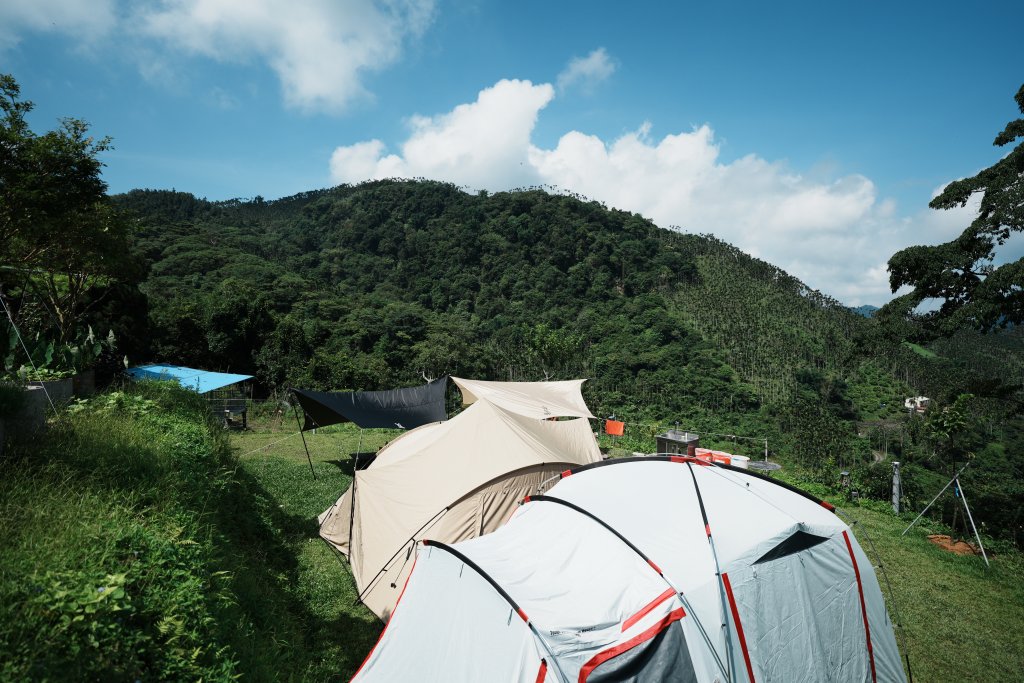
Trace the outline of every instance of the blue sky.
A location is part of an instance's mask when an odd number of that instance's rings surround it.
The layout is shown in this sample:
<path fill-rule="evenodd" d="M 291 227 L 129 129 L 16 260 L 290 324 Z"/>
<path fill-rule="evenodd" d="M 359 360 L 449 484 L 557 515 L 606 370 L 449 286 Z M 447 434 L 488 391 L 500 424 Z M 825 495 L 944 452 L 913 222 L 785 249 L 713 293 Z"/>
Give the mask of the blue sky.
<path fill-rule="evenodd" d="M 938 213 L 926 206 L 941 185 L 990 165 L 1006 151 L 991 146 L 994 135 L 1018 113 L 1011 98 L 1024 79 L 1024 55 L 1019 48 L 1017 3 L 877 2 L 840 3 L 524 2 L 417 0 L 161 0 L 0 0 L 0 71 L 13 74 L 37 108 L 31 119 L 37 132 L 53 127 L 60 116 L 84 117 L 98 134 L 113 136 L 115 149 L 104 157 L 110 191 L 171 187 L 214 200 L 261 195 L 268 198 L 375 177 L 428 177 L 449 180 L 473 190 L 542 185 L 578 193 L 688 231 L 715 234 L 849 304 L 882 303 L 889 298 L 884 262 L 901 246 L 950 240 L 970 219 L 970 210 Z M 1012 257 L 1024 252 L 1018 239 L 1003 254 Z"/>

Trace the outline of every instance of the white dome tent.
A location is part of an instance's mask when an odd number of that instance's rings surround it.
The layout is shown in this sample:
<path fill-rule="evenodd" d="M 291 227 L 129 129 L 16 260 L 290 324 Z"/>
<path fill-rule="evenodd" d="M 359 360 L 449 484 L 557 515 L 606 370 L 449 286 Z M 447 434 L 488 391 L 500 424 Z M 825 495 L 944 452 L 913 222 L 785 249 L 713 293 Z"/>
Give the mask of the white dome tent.
<path fill-rule="evenodd" d="M 689 458 L 658 456 L 612 460 L 567 470 L 546 495 L 527 497 L 506 525 L 485 536 L 449 545 L 427 540 L 420 545 L 404 593 L 385 631 L 353 680 L 363 682 L 408 680 L 557 682 L 678 681 L 758 682 L 767 681 L 905 681 L 893 632 L 873 568 L 848 527 L 833 512 L 830 505 L 771 479 Z"/>

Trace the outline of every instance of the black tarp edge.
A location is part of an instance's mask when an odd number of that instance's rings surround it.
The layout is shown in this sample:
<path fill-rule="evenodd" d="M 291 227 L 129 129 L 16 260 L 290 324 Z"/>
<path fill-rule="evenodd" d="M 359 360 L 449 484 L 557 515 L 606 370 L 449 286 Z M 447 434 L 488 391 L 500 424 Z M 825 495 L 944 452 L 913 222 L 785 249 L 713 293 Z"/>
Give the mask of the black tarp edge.
<path fill-rule="evenodd" d="M 350 421 L 362 428 L 391 428 L 410 429 L 434 422 L 446 420 L 445 397 L 448 377 L 444 376 L 420 386 L 378 391 L 352 392 L 323 392 L 298 388 L 291 389 L 304 412 L 305 418 L 302 431 Z"/>

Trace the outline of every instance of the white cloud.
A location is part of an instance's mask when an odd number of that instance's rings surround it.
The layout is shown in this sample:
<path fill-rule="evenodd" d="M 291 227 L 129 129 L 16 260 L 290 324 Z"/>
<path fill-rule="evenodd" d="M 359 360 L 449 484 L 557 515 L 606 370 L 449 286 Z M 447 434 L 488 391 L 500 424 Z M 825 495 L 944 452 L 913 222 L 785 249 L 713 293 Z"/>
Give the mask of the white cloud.
<path fill-rule="evenodd" d="M 297 3 L 286 0 L 166 0 L 158 5 L 138 9 L 131 22 L 138 25 L 142 34 L 162 41 L 174 49 L 223 62 L 243 62 L 253 59 L 265 60 L 280 78 L 287 105 L 306 110 L 339 111 L 367 94 L 361 81 L 366 72 L 378 70 L 396 61 L 407 38 L 422 32 L 433 18 L 434 0 L 346 0 L 307 0 Z"/>
<path fill-rule="evenodd" d="M 976 205 L 941 213 L 924 208 L 911 215 L 900 215 L 893 200 L 879 198 L 875 184 L 863 175 L 852 174 L 825 181 L 809 178 L 784 164 L 750 154 L 730 162 L 721 161 L 719 145 L 709 125 L 655 139 L 649 123 L 610 142 L 575 130 L 565 133 L 552 149 L 537 148 L 531 138 L 538 116 L 555 94 L 551 85 L 504 80 L 480 92 L 476 101 L 433 117 L 413 117 L 409 136 L 395 153 L 387 153 L 384 142 L 376 140 L 338 147 L 331 157 L 331 174 L 336 183 L 388 177 L 424 177 L 446 180 L 475 189 L 498 191 L 529 185 L 547 184 L 647 216 L 663 227 L 676 225 L 689 232 L 711 233 L 782 269 L 849 305 L 880 304 L 890 299 L 886 261 L 896 250 L 914 244 L 932 244 L 949 240 L 960 232 L 976 211 Z"/>
<path fill-rule="evenodd" d="M 335 182 L 354 182 L 374 178 L 397 177 L 428 177 L 476 187 L 508 187 L 532 181 L 537 175 L 529 164 L 530 136 L 540 111 L 555 95 L 549 84 L 536 85 L 523 80 L 503 80 L 480 92 L 475 102 L 457 106 L 451 112 L 433 117 L 415 116 L 409 120 L 410 136 L 401 146 L 400 155 L 386 154 L 384 144 L 377 140 L 337 148 L 330 159 L 331 173 Z"/>
<path fill-rule="evenodd" d="M 579 84 L 584 91 L 590 91 L 599 83 L 609 78 L 615 70 L 616 66 L 603 47 L 592 51 L 586 58 L 574 57 L 558 76 L 557 83 L 559 91 L 564 91 L 570 87 Z"/>
<path fill-rule="evenodd" d="M 87 45 L 104 36 L 114 27 L 116 20 L 114 9 L 115 0 L 96 0 L 86 3 L 75 0 L 43 0 L 15 1 L 0 2 L 0 50 L 11 48 L 20 43 L 20 36 L 25 32 L 57 32 L 71 35 Z"/>
<path fill-rule="evenodd" d="M 178 61 L 182 55 L 206 58 L 226 63 L 264 62 L 279 76 L 286 105 L 303 110 L 337 112 L 368 95 L 363 83 L 366 74 L 383 69 L 397 61 L 407 40 L 423 33 L 433 20 L 436 0 L 187 0 L 152 0 L 129 3 L 125 0 L 0 0 L 0 50 L 14 48 L 26 32 L 58 32 L 70 35 L 82 45 L 97 45 L 100 38 L 116 33 L 119 39 L 106 45 L 135 59 L 142 77 L 161 86 L 177 87 L 184 81 Z"/>

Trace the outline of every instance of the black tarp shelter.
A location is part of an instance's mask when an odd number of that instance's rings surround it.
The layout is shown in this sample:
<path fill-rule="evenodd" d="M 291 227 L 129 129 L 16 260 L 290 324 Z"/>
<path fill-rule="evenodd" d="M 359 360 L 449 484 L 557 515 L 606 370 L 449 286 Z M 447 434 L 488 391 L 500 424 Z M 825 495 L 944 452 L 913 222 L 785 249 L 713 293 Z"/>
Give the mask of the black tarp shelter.
<path fill-rule="evenodd" d="M 446 376 L 420 386 L 378 391 L 350 392 L 324 392 L 302 389 L 292 389 L 305 414 L 302 431 L 344 422 L 352 422 L 361 428 L 388 428 L 411 429 L 434 422 L 446 420 L 445 397 L 448 377 Z"/>

